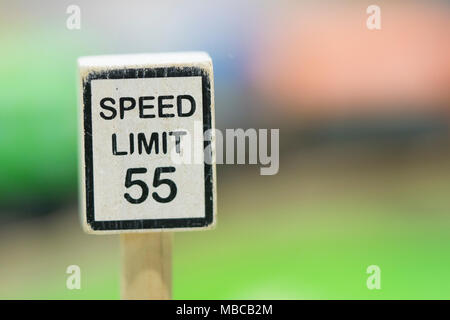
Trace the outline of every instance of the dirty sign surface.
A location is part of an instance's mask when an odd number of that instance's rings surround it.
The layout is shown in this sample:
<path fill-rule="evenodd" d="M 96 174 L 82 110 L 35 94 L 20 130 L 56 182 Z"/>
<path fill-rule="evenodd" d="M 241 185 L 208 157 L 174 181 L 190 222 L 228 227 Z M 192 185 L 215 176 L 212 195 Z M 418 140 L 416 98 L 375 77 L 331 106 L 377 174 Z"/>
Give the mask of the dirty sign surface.
<path fill-rule="evenodd" d="M 108 56 L 79 58 L 81 88 L 81 106 L 80 110 L 81 130 L 81 185 L 82 219 L 86 232 L 97 233 L 207 228 L 213 226 L 215 210 L 215 168 L 212 162 L 214 154 L 211 130 L 214 126 L 212 66 L 209 56 L 203 53 L 181 53 L 177 54 Z"/>

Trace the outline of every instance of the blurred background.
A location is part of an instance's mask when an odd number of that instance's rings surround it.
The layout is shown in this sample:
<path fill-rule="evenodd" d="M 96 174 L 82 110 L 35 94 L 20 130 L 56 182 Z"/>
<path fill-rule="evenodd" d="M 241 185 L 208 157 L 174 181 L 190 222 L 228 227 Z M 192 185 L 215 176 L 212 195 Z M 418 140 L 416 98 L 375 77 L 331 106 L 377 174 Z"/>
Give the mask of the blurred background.
<path fill-rule="evenodd" d="M 0 1 L 0 298 L 40 299 L 119 299 L 119 237 L 83 235 L 78 219 L 77 196 L 77 57 L 84 55 L 197 50 L 207 50 L 214 61 L 217 128 L 280 128 L 280 172 L 273 176 L 260 176 L 257 165 L 218 165 L 218 227 L 214 231 L 176 233 L 174 245 L 174 299 L 241 299 L 262 298 L 289 299 L 335 299 L 450 298 L 450 89 L 450 4 L 446 1 L 222 1 L 30 1 Z M 66 290 L 66 268 L 73 264 L 81 266 L 81 290 Z M 373 3 L 381 7 L 381 30 L 368 30 L 366 8 Z M 381 290 L 368 290 L 366 269 L 370 264 L 381 267 Z M 66 27 L 69 5 L 78 5 L 81 11 L 81 29 L 72 31 Z"/>

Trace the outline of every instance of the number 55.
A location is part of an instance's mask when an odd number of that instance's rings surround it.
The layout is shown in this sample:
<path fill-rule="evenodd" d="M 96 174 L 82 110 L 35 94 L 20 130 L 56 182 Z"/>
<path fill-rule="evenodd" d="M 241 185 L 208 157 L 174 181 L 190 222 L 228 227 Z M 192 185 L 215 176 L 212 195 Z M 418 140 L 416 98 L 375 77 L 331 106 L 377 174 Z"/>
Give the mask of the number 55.
<path fill-rule="evenodd" d="M 167 203 L 173 200 L 177 193 L 177 189 L 176 185 L 172 180 L 168 179 L 160 179 L 162 173 L 170 173 L 175 172 L 175 167 L 157 167 L 154 172 L 153 187 L 156 188 L 160 186 L 165 184 L 169 186 L 170 192 L 168 196 L 164 198 L 160 196 L 157 192 L 153 192 L 152 195 L 153 199 L 161 203 Z M 147 185 L 144 181 L 136 179 L 135 180 L 131 179 L 133 174 L 142 174 L 147 172 L 147 168 L 131 168 L 127 170 L 125 181 L 125 187 L 129 188 L 135 185 L 140 187 L 142 191 L 140 197 L 136 199 L 131 197 L 129 193 L 124 193 L 124 198 L 130 203 L 135 204 L 139 204 L 143 202 L 147 199 L 149 193 L 149 189 Z"/>

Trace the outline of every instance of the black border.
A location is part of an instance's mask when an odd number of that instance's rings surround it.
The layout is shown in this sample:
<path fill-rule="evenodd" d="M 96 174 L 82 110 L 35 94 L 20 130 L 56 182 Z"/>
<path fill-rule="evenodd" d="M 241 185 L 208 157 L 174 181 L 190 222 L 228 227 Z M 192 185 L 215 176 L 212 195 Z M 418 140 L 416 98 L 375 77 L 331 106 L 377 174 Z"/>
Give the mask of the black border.
<path fill-rule="evenodd" d="M 211 83 L 208 71 L 198 67 L 161 67 L 155 68 L 117 69 L 97 72 L 97 71 L 90 72 L 83 80 L 83 95 L 84 113 L 83 117 L 84 125 L 84 146 L 85 168 L 86 210 L 87 222 L 94 231 L 119 230 L 154 229 L 197 228 L 205 227 L 213 223 L 213 178 L 212 165 L 204 161 L 205 193 L 205 218 L 199 218 L 149 219 L 133 220 L 99 221 L 95 221 L 94 190 L 93 163 L 92 128 L 91 83 L 92 80 L 104 79 L 128 79 L 151 78 L 180 77 L 202 76 L 203 120 L 203 132 L 211 128 L 212 124 L 211 103 Z M 204 160 L 210 159 L 211 155 L 204 153 Z M 210 144 L 210 141 L 204 141 L 204 148 Z"/>

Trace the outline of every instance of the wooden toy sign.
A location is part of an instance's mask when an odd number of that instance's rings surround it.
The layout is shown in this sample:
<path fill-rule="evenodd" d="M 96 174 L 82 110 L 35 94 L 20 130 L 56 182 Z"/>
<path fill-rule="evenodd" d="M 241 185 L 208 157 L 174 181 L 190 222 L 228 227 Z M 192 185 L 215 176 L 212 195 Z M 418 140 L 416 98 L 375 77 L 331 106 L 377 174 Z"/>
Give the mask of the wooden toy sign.
<path fill-rule="evenodd" d="M 209 228 L 213 226 L 216 205 L 214 151 L 211 131 L 214 127 L 214 112 L 212 62 L 207 53 L 188 53 L 154 54 L 83 57 L 78 60 L 81 83 L 80 133 L 81 193 L 82 220 L 85 230 L 90 233 L 108 233 L 162 230 L 184 230 Z M 201 161 L 194 161 L 184 155 L 201 155 Z"/>

